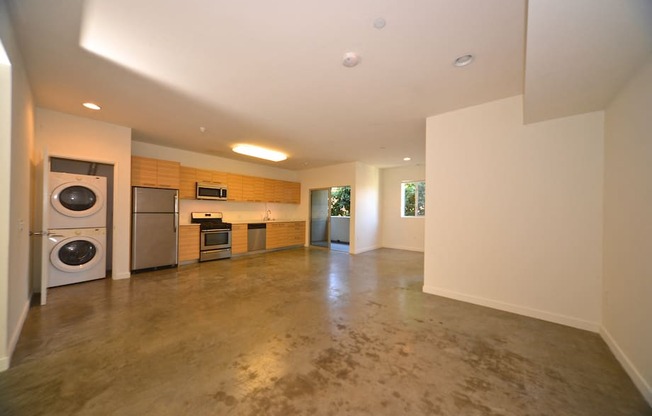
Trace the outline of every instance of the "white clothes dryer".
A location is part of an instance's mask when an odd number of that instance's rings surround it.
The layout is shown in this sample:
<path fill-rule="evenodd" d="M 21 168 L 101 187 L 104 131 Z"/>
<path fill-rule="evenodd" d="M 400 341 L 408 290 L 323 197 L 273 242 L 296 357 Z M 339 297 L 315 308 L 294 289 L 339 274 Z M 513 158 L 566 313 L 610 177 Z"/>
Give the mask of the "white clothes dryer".
<path fill-rule="evenodd" d="M 48 228 L 52 229 L 73 228 L 85 228 L 106 227 L 107 206 L 107 182 L 105 177 L 57 172 L 49 172 L 49 197 L 50 203 Z"/>
<path fill-rule="evenodd" d="M 48 233 L 48 247 L 50 251 L 48 287 L 52 287 L 98 279 L 106 277 L 106 259 L 105 255 L 106 239 L 106 228 L 82 228 L 80 229 L 50 229 Z"/>

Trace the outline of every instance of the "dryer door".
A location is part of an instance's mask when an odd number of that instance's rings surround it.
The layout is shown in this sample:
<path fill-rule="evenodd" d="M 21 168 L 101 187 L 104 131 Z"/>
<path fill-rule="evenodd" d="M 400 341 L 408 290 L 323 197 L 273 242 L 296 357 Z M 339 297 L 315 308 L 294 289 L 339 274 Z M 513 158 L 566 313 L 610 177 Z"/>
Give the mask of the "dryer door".
<path fill-rule="evenodd" d="M 58 186 L 52 193 L 50 199 L 52 207 L 60 213 L 69 217 L 84 217 L 92 215 L 99 211 L 105 204 L 103 193 L 96 187 L 89 183 L 70 182 Z"/>
<path fill-rule="evenodd" d="M 86 236 L 77 236 L 63 239 L 52 250 L 50 256 L 51 263 L 58 269 L 65 272 L 79 272 L 87 270 L 97 265 L 104 258 L 104 248 L 96 239 Z"/>

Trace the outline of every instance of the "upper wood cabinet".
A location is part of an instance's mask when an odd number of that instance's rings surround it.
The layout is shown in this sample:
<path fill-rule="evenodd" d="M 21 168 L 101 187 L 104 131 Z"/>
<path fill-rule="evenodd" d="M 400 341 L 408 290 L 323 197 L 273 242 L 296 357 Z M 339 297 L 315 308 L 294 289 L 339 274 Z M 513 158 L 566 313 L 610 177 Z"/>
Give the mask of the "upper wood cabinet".
<path fill-rule="evenodd" d="M 242 175 L 228 173 L 226 182 L 227 186 L 227 199 L 230 201 L 243 201 L 243 179 Z"/>
<path fill-rule="evenodd" d="M 132 186 L 152 187 L 179 189 L 180 181 L 180 162 L 169 161 L 140 157 L 136 156 L 132 156 L 131 165 L 131 182 Z"/>
<path fill-rule="evenodd" d="M 180 177 L 179 198 L 186 199 L 194 199 L 196 196 L 196 169 L 188 167 L 181 166 L 180 171 Z"/>
<path fill-rule="evenodd" d="M 196 195 L 196 182 L 208 182 L 225 184 L 228 190 L 227 195 L 228 201 L 245 202 L 266 202 L 299 204 L 301 200 L 301 183 L 257 177 L 203 169 L 181 166 L 179 172 L 179 197 L 185 199 L 194 199 Z M 157 169 L 155 165 L 148 161 L 157 161 L 154 159 L 138 158 L 143 171 L 142 176 L 154 176 L 153 172 Z M 132 178 L 136 177 L 132 169 Z M 154 183 L 152 178 L 148 183 Z M 142 186 L 156 186 L 154 185 L 138 185 Z"/>
<path fill-rule="evenodd" d="M 265 179 L 263 178 L 248 176 L 242 176 L 242 197 L 244 201 L 253 202 L 266 202 L 265 195 Z"/>

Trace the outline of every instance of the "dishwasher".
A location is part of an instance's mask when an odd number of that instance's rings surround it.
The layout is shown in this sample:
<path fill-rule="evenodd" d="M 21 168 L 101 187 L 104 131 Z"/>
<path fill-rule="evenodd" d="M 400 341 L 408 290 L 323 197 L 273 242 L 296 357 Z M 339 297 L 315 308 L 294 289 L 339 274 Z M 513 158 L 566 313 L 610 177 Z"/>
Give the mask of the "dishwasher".
<path fill-rule="evenodd" d="M 248 252 L 264 250 L 266 249 L 266 223 L 252 223 L 248 225 Z"/>

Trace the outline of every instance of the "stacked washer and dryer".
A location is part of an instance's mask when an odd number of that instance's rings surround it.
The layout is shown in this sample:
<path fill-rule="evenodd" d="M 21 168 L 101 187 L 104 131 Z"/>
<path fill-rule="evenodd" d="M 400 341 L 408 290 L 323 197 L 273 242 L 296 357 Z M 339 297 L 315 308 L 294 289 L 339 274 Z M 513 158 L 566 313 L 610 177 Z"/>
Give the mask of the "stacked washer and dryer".
<path fill-rule="evenodd" d="M 48 288 L 98 279 L 106 277 L 106 258 L 107 182 L 105 177 L 56 172 L 49 172 L 49 211 L 48 242 L 50 255 Z"/>

